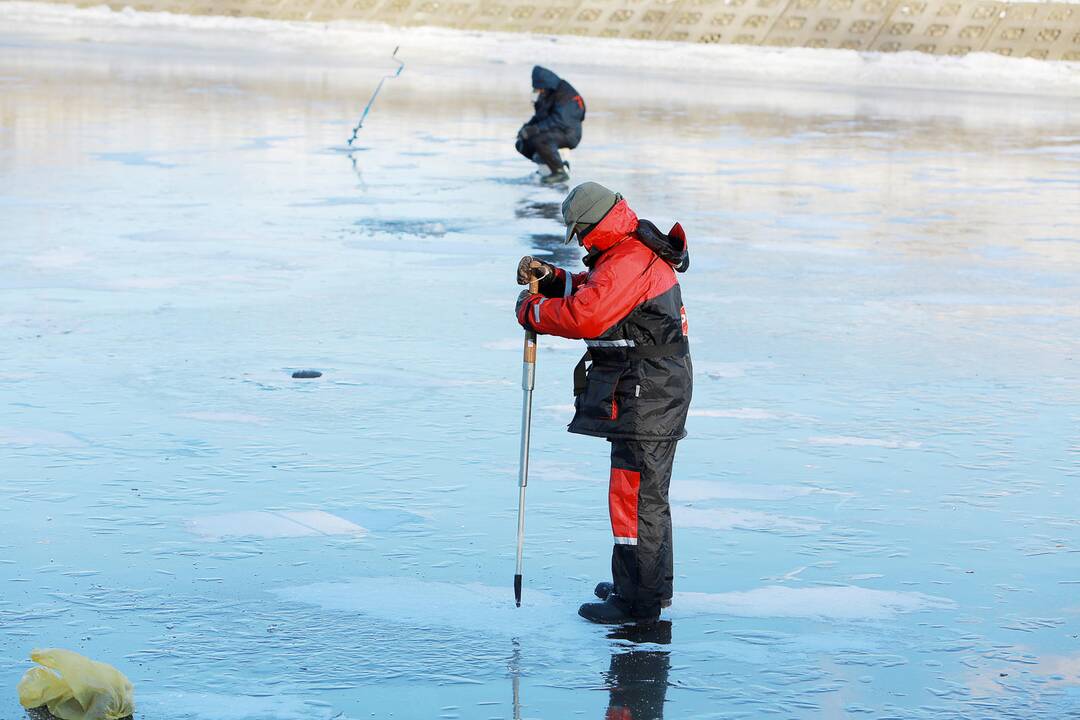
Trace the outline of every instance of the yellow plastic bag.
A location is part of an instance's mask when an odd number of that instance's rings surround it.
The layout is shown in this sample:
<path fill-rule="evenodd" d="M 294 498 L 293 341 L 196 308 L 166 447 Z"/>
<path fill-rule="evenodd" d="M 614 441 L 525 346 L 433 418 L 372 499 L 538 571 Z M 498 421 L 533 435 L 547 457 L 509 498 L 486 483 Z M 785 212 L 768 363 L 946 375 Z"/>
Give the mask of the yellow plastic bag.
<path fill-rule="evenodd" d="M 27 709 L 47 706 L 51 714 L 63 720 L 120 720 L 134 713 L 134 693 L 132 684 L 120 671 L 104 663 L 97 662 L 71 651 L 60 649 L 46 649 L 31 651 L 31 660 L 43 666 L 29 669 L 18 684 L 19 701 Z"/>

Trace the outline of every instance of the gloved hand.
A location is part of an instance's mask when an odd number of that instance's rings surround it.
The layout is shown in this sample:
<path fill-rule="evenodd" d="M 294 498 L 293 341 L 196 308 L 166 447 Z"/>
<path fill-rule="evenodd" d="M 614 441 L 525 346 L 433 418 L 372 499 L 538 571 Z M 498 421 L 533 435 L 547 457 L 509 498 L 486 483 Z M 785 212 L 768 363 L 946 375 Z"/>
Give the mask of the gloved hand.
<path fill-rule="evenodd" d="M 538 294 L 532 294 L 528 289 L 524 289 L 519 295 L 516 302 L 515 312 L 519 323 L 527 330 L 533 329 L 529 319 L 532 305 L 544 297 Z"/>
<path fill-rule="evenodd" d="M 525 125 L 519 130 L 518 137 L 523 140 L 527 140 L 538 132 L 535 126 L 529 125 Z"/>
<path fill-rule="evenodd" d="M 537 259 L 531 256 L 523 256 L 519 262 L 517 270 L 517 283 L 521 285 L 528 285 L 533 276 L 541 280 L 554 276 L 556 269 L 553 265 Z M 539 267 L 531 267 L 534 262 L 539 264 Z"/>
<path fill-rule="evenodd" d="M 522 306 L 528 301 L 532 294 L 526 289 L 521 291 L 516 301 L 515 307 L 515 311 L 520 319 L 521 314 Z"/>

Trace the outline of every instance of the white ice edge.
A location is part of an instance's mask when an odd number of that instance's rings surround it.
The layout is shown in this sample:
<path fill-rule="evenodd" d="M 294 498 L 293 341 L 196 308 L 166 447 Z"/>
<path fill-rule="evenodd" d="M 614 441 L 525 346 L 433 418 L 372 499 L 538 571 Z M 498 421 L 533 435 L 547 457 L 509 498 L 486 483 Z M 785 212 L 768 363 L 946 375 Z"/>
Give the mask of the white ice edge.
<path fill-rule="evenodd" d="M 405 624 L 420 623 L 427 627 L 447 627 L 509 633 L 536 632 L 576 635 L 589 626 L 574 615 L 578 604 L 591 598 L 525 588 L 522 608 L 515 608 L 510 588 L 485 585 L 449 583 L 402 577 L 373 577 L 281 588 L 272 592 L 280 598 L 329 610 L 355 612 L 370 618 Z M 900 614 L 955 608 L 953 600 L 911 591 L 877 590 L 852 585 L 817 587 L 792 587 L 773 585 L 742 591 L 713 593 L 676 591 L 669 617 L 673 618 L 703 615 L 732 616 L 758 618 L 797 618 L 851 621 L 888 619 Z"/>
<path fill-rule="evenodd" d="M 366 529 L 345 519 L 324 511 L 315 510 L 278 512 L 262 511 L 244 511 L 196 517 L 188 520 L 185 524 L 188 531 L 206 540 L 217 541 L 233 538 L 259 538 L 266 539 L 345 535 L 363 538 L 367 533 Z"/>
<path fill-rule="evenodd" d="M 410 56 L 421 59 L 489 62 L 494 56 L 506 63 L 530 64 L 536 57 L 550 57 L 565 65 L 617 68 L 623 73 L 677 73 L 682 80 L 701 81 L 725 78 L 752 84 L 775 82 L 847 86 L 934 89 L 962 92 L 1071 96 L 1080 95 L 1080 63 L 1002 57 L 991 53 L 975 53 L 960 57 L 933 56 L 915 52 L 879 53 L 835 50 L 680 43 L 464 31 L 427 27 L 403 28 L 349 21 L 324 23 L 138 12 L 133 10 L 113 11 L 104 6 L 85 8 L 34 2 L 0 2 L 0 22 L 77 27 L 81 37 L 94 38 L 94 32 L 121 28 L 204 31 L 191 37 L 192 42 L 205 43 L 204 32 L 217 31 L 241 36 L 244 42 L 266 40 L 277 51 L 294 51 L 320 47 L 351 55 L 379 55 L 390 45 L 404 46 Z"/>
<path fill-rule="evenodd" d="M 277 693 L 258 695 L 259 689 L 252 686 L 250 695 L 239 693 L 221 694 L 178 691 L 152 692 L 138 695 L 138 716 L 169 717 L 179 711 L 189 720 L 347 720 L 348 716 L 331 708 L 318 705 L 311 700 Z"/>

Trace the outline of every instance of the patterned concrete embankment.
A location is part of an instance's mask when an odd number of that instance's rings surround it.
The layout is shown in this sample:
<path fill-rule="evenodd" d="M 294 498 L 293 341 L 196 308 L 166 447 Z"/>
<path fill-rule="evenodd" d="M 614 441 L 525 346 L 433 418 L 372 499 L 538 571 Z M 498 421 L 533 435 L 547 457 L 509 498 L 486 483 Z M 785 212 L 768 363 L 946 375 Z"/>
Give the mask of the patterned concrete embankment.
<path fill-rule="evenodd" d="M 990 0 L 447 0 L 130 0 L 104 3 L 115 9 L 126 7 L 147 11 L 313 21 L 352 20 L 403 26 L 430 26 L 476 30 L 781 47 L 835 48 L 887 52 L 909 51 L 958 56 L 974 52 L 991 52 L 1010 57 L 1080 61 L 1080 4 L 1053 2 L 1001 2 Z M 101 0 L 82 0 L 64 3 L 84 7 L 102 5 Z"/>

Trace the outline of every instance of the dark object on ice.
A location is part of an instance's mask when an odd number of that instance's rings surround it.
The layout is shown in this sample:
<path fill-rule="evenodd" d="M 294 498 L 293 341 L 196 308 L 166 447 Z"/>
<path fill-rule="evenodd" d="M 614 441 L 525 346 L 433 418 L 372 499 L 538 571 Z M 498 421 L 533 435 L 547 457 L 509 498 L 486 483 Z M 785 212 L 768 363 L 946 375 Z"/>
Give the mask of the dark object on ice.
<path fill-rule="evenodd" d="M 405 66 L 404 62 L 396 59 L 396 54 L 400 47 L 395 47 L 391 57 L 394 61 L 398 63 L 398 68 L 394 73 L 386 75 L 380 80 L 373 93 L 369 101 L 365 107 L 358 123 L 354 128 L 351 136 L 347 143 L 350 148 L 357 137 L 358 132 L 362 127 L 364 122 L 378 94 L 386 80 L 398 77 L 401 73 Z"/>
<path fill-rule="evenodd" d="M 599 582 L 594 589 L 595 596 L 602 600 L 606 600 L 610 595 L 614 593 L 614 582 Z M 672 602 L 671 596 L 666 598 L 662 599 L 660 604 L 661 608 L 667 608 L 671 606 Z"/>
<path fill-rule="evenodd" d="M 613 536 L 612 577 L 620 607 L 613 611 L 602 603 L 583 606 L 580 614 L 595 622 L 619 622 L 617 609 L 634 619 L 657 619 L 664 600 L 672 597 L 673 573 L 672 534 L 668 490 L 678 440 L 684 437 L 693 381 L 686 322 L 677 269 L 687 265 L 685 235 L 677 225 L 666 236 L 637 218 L 624 199 L 605 187 L 590 182 L 572 190 L 562 209 L 568 237 L 576 236 L 586 251 L 586 272 L 574 273 L 560 267 L 540 286 L 541 294 L 522 302 L 516 315 L 520 324 L 539 333 L 586 340 L 587 352 L 574 371 L 575 414 L 568 428 L 573 433 L 602 437 L 610 441 L 609 512 Z"/>
<path fill-rule="evenodd" d="M 548 185 L 554 185 L 562 183 L 566 183 L 569 179 L 568 164 L 564 162 L 562 167 L 557 170 L 546 175 L 540 179 L 541 184 Z"/>
<path fill-rule="evenodd" d="M 299 370 L 292 373 L 292 378 L 297 379 L 314 379 L 322 376 L 322 372 L 314 370 Z"/>
<path fill-rule="evenodd" d="M 658 613 L 654 615 L 636 615 L 631 613 L 630 604 L 612 593 L 604 602 L 588 603 L 583 604 L 579 607 L 578 614 L 585 619 L 598 624 L 608 624 L 615 625 L 634 624 L 647 625 L 656 623 L 659 618 Z"/>
<path fill-rule="evenodd" d="M 565 173 L 564 163 L 559 153 L 560 148 L 575 149 L 581 141 L 582 125 L 586 112 L 585 102 L 579 93 L 567 82 L 558 77 L 554 72 L 540 66 L 534 66 L 532 73 L 532 87 L 540 92 L 534 104 L 534 116 L 519 129 L 515 148 L 525 157 L 533 160 L 536 155 L 553 173 Z"/>

